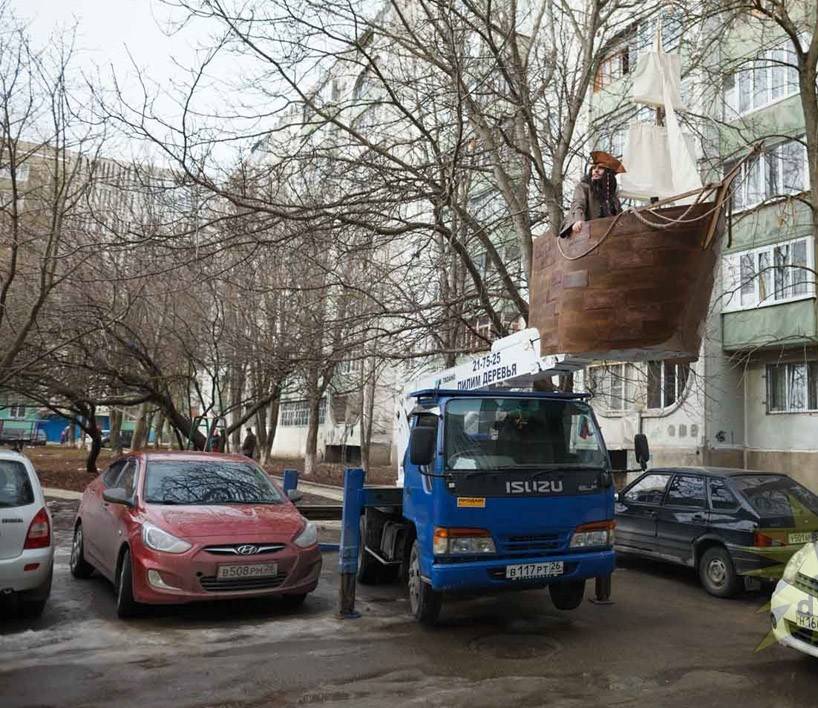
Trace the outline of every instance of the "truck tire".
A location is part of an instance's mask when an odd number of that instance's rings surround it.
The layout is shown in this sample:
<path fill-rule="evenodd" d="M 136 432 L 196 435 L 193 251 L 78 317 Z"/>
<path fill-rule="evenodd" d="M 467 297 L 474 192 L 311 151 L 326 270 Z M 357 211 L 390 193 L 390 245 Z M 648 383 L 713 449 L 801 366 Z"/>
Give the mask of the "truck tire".
<path fill-rule="evenodd" d="M 698 570 L 700 581 L 707 592 L 715 597 L 726 598 L 731 597 L 737 594 L 741 588 L 742 582 L 736 571 L 729 553 L 723 546 L 711 546 L 702 555 L 698 564 Z"/>
<path fill-rule="evenodd" d="M 549 584 L 549 591 L 552 602 L 557 609 L 564 610 L 572 610 L 577 608 L 583 602 L 585 587 L 585 580 L 572 581 Z"/>
<path fill-rule="evenodd" d="M 426 582 L 422 578 L 421 574 L 419 545 L 416 538 L 412 545 L 409 562 L 408 587 L 410 610 L 416 621 L 430 626 L 435 624 L 440 612 L 442 601 L 442 593 L 436 591 Z"/>
<path fill-rule="evenodd" d="M 358 569 L 357 578 L 358 582 L 364 585 L 376 585 L 380 578 L 383 566 L 379 561 L 365 550 L 366 546 L 378 548 L 380 544 L 380 525 L 375 525 L 371 523 L 371 518 L 364 514 L 360 520 L 360 535 L 361 541 L 359 550 Z"/>

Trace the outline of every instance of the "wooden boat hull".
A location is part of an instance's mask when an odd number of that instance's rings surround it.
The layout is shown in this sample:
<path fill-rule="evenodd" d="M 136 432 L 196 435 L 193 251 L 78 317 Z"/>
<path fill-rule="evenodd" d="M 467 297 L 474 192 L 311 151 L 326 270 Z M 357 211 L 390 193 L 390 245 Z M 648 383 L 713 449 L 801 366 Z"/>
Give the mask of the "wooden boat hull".
<path fill-rule="evenodd" d="M 660 359 L 690 359 L 698 356 L 711 297 L 721 234 L 725 223 L 720 211 L 712 201 L 693 206 L 665 207 L 644 215 L 649 221 L 665 223 L 663 219 L 684 219 L 685 223 L 663 229 L 647 226 L 631 213 L 624 213 L 605 239 L 614 217 L 587 222 L 583 231 L 560 241 L 551 233 L 534 240 L 529 325 L 539 328 L 542 354 L 566 354 L 598 359 L 632 361 Z M 707 248 L 703 248 L 712 219 L 717 219 L 715 236 Z"/>

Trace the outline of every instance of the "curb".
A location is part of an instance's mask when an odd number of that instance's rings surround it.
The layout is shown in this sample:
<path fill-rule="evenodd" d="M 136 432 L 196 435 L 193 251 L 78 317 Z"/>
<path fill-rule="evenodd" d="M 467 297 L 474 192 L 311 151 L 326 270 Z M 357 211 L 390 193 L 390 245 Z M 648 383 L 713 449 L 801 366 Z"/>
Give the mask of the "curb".
<path fill-rule="evenodd" d="M 79 492 L 71 490 L 65 490 L 57 488 L 44 487 L 42 489 L 44 496 L 53 498 L 71 500 L 79 500 L 82 496 L 82 492 Z"/>

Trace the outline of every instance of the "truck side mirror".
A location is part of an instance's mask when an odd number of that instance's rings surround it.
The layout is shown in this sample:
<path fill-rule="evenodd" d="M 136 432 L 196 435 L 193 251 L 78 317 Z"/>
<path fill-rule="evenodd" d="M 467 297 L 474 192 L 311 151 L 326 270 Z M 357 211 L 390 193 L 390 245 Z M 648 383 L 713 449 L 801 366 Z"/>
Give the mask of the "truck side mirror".
<path fill-rule="evenodd" d="M 430 465 L 434 459 L 436 439 L 436 428 L 428 426 L 417 426 L 411 430 L 409 442 L 409 457 L 411 464 L 419 466 Z"/>
<path fill-rule="evenodd" d="M 650 459 L 650 454 L 648 440 L 645 434 L 639 433 L 634 436 L 634 448 L 636 460 L 643 471 L 647 469 L 647 463 Z"/>

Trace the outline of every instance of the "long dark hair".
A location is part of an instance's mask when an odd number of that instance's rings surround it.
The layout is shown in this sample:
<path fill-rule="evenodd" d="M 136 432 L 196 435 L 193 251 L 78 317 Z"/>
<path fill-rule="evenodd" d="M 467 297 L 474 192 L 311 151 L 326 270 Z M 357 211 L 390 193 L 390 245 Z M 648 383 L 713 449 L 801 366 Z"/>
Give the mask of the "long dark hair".
<path fill-rule="evenodd" d="M 600 206 L 601 213 L 597 216 L 602 217 L 611 216 L 619 212 L 620 208 L 617 196 L 617 183 L 615 173 L 610 168 L 605 168 L 602 177 L 596 181 L 592 179 L 590 169 L 587 178 L 596 199 Z"/>

